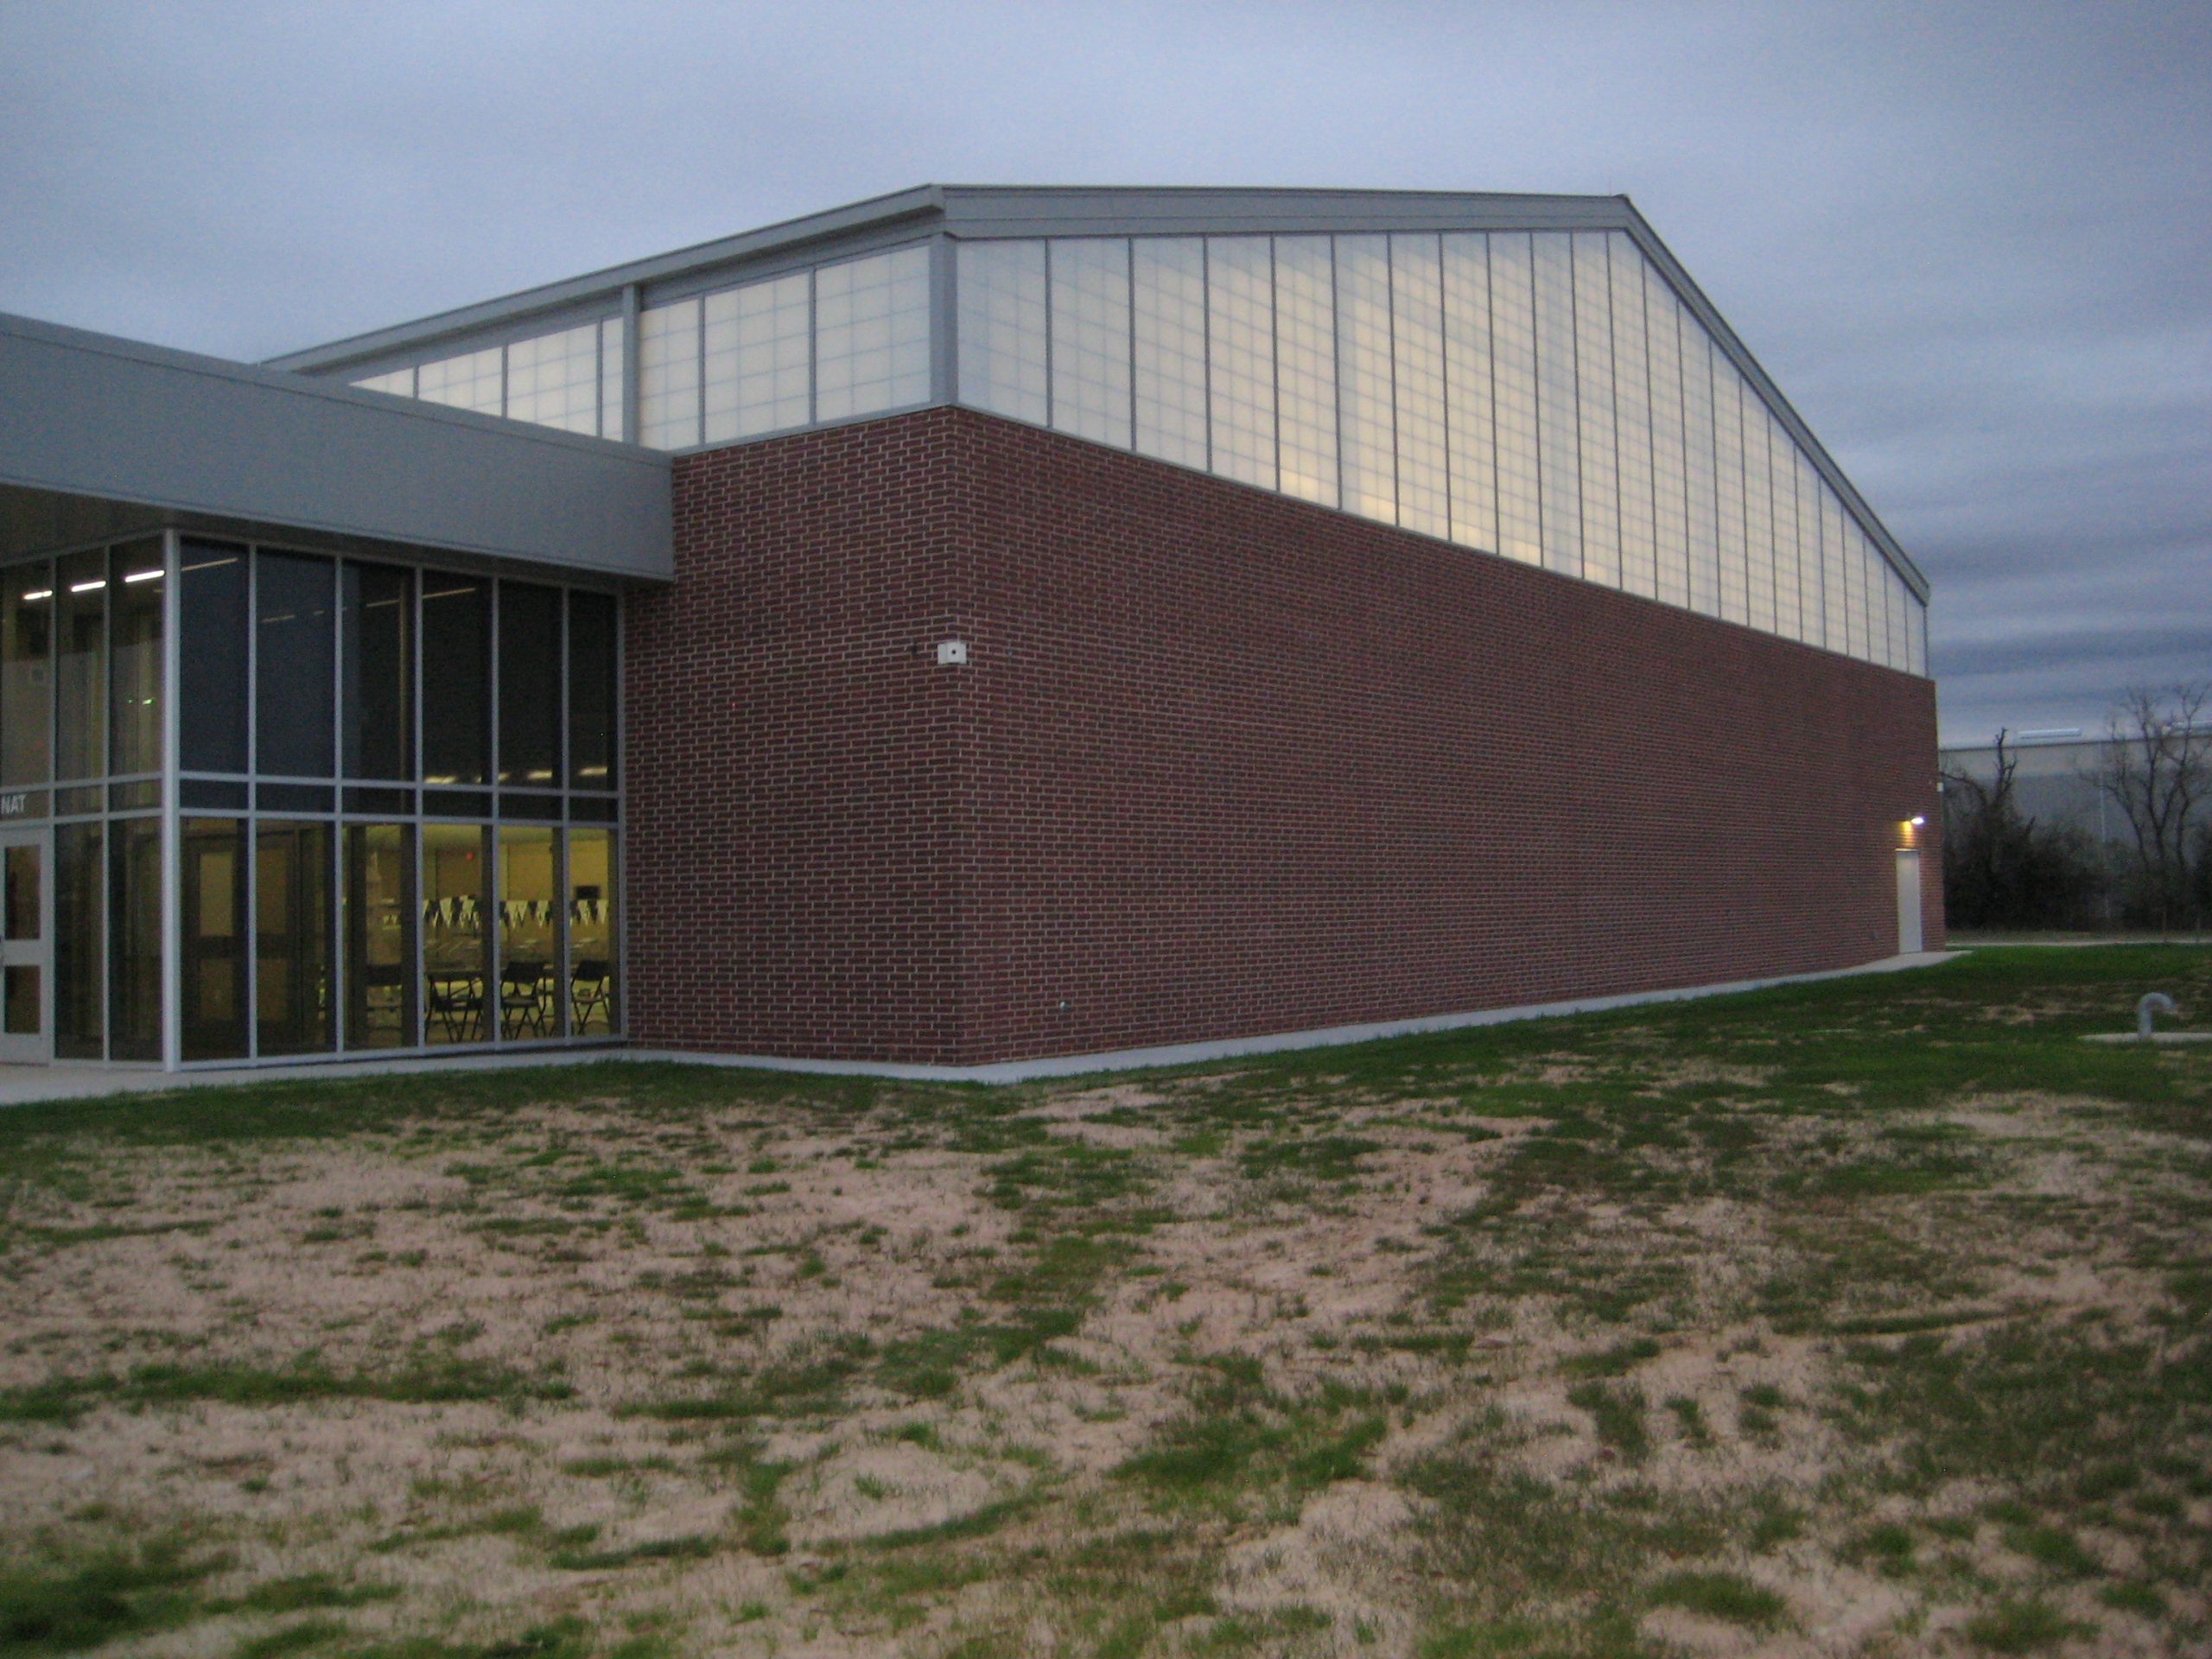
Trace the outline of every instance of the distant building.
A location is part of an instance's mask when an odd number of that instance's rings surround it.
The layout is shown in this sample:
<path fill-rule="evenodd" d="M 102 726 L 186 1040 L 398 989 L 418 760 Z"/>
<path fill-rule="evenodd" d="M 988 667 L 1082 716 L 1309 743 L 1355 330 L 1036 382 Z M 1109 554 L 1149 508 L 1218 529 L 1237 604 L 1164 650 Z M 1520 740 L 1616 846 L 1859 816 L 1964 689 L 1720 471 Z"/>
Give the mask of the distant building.
<path fill-rule="evenodd" d="M 2113 801 L 2091 780 L 2112 747 L 2109 739 L 2075 728 L 2062 732 L 2031 731 L 2006 737 L 2005 755 L 2016 763 L 2013 798 L 2021 817 L 2049 827 L 2077 830 L 2095 842 L 2133 843 L 2127 820 Z M 1997 776 L 1997 749 L 1991 744 L 1952 747 L 1938 751 L 1939 770 L 1993 785 Z"/>

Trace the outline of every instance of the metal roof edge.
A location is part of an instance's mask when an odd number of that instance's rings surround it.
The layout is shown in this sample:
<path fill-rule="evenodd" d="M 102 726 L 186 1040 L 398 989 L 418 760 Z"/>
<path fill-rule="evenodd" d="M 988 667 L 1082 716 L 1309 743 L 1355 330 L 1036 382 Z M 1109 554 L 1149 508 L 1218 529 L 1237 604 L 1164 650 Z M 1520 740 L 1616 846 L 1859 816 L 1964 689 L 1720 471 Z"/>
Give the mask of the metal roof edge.
<path fill-rule="evenodd" d="M 942 211 L 942 188 L 925 184 L 593 271 L 264 359 L 264 367 L 302 371 L 326 369 L 429 342 L 437 339 L 559 308 L 678 272 L 736 261 Z"/>
<path fill-rule="evenodd" d="M 1628 196 L 1619 198 L 1630 215 L 1629 233 L 1757 391 L 1872 539 L 1888 563 L 1924 606 L 1930 600 L 1930 583 L 1754 356 Z"/>
<path fill-rule="evenodd" d="M 1345 214 L 1380 228 L 1393 225 L 1439 229 L 1523 224 L 1534 228 L 1560 223 L 1611 226 L 1619 220 L 1627 199 L 1606 195 L 1362 188 L 1222 186 L 1065 186 L 949 185 L 943 187 L 946 229 L 950 234 L 1039 234 L 1026 226 L 1032 220 L 1097 224 L 1131 234 L 1130 222 L 1174 224 L 1221 234 L 1299 228 L 1325 222 L 1343 231 Z"/>

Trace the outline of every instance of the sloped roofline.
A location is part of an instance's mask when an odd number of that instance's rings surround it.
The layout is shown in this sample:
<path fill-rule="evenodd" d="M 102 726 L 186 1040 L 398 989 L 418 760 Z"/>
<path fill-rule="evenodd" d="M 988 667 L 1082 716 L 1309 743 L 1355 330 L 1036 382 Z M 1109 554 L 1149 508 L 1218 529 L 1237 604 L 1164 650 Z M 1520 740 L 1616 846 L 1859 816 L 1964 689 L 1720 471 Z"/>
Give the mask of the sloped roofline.
<path fill-rule="evenodd" d="M 1280 188 L 929 185 L 916 187 L 537 287 L 268 359 L 266 367 L 321 375 L 376 368 L 393 359 L 488 332 L 521 334 L 525 325 L 643 306 L 710 287 L 738 269 L 943 235 L 954 240 L 1094 235 L 1364 233 L 1399 231 L 1616 231 L 1629 234 L 1753 388 L 1918 599 L 1928 601 L 1929 583 L 1764 370 L 1627 196 Z"/>
<path fill-rule="evenodd" d="M 542 285 L 266 359 L 269 367 L 311 372 L 340 367 L 617 295 L 632 286 L 649 289 L 720 269 L 897 229 L 971 238 L 1093 234 L 1246 233 L 1409 229 L 1606 228 L 1614 226 L 1626 198 L 1433 192 L 1197 187 L 1047 187 L 932 185 L 917 187 Z"/>

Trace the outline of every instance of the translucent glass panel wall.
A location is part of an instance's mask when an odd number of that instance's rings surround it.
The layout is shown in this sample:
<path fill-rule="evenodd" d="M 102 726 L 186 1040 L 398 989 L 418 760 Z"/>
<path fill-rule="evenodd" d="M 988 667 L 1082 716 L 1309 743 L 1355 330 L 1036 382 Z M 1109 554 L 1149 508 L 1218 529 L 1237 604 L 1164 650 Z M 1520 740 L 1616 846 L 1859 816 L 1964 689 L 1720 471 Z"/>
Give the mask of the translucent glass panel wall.
<path fill-rule="evenodd" d="M 962 242 L 957 263 L 957 399 L 963 404 L 1313 501 L 1915 673 L 1925 673 L 1923 607 L 1751 385 L 1627 236 L 1619 232 L 1029 239 Z"/>
<path fill-rule="evenodd" d="M 593 435 L 620 437 L 623 407 L 623 322 L 618 316 L 453 355 L 353 382 L 359 387 Z"/>
<path fill-rule="evenodd" d="M 639 332 L 639 442 L 676 449 L 921 404 L 930 394 L 930 289 L 928 251 L 919 245 L 746 283 L 642 311 Z"/>

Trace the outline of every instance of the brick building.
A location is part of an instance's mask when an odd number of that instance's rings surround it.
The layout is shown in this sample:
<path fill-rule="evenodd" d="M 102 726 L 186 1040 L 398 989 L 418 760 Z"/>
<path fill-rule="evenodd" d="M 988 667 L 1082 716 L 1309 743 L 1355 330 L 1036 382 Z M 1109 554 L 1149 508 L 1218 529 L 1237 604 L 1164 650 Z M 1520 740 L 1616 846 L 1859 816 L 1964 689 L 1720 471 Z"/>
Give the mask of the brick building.
<path fill-rule="evenodd" d="M 961 1066 L 1348 1034 L 1535 1005 L 1788 976 L 1862 964 L 1941 942 L 1925 579 L 1625 200 L 1392 193 L 927 188 L 871 201 L 246 368 L 16 321 L 0 321 L 0 361 L 49 417 L 0 416 L 0 809 L 8 924 L 0 1057 L 186 1065 L 609 1040 L 787 1060 Z"/>

